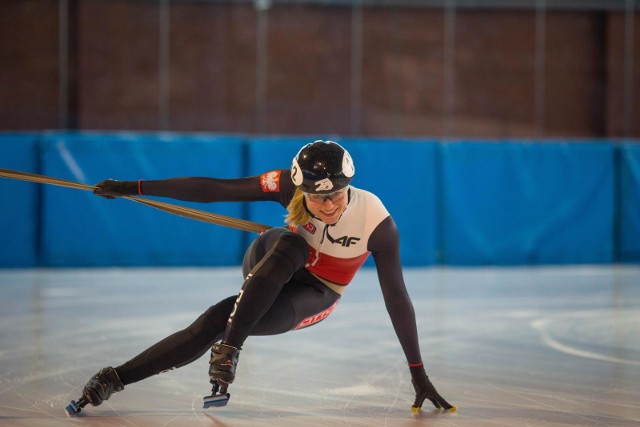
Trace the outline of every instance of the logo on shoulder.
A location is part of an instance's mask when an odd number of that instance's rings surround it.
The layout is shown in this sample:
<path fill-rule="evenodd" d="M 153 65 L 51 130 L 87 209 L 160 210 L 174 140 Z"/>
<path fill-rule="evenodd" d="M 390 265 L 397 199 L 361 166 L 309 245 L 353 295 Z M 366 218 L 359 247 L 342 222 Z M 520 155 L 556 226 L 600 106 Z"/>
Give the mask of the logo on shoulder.
<path fill-rule="evenodd" d="M 303 228 L 311 234 L 315 234 L 316 230 L 316 227 L 310 222 L 303 226 Z"/>
<path fill-rule="evenodd" d="M 280 192 L 280 178 L 281 170 L 276 170 L 274 171 L 266 172 L 260 176 L 260 181 L 261 187 L 263 192 Z"/>

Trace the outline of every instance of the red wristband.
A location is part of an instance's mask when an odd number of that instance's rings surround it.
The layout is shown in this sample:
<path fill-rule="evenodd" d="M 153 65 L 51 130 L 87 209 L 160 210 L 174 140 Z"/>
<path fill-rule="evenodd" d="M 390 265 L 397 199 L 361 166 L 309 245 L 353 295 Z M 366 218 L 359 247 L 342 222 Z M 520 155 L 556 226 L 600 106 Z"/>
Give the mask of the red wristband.
<path fill-rule="evenodd" d="M 143 195 L 141 185 L 143 181 L 144 180 L 140 179 L 138 181 L 138 185 L 137 187 L 138 191 L 138 195 L 141 196 Z"/>
<path fill-rule="evenodd" d="M 423 362 L 418 362 L 420 363 L 408 363 L 409 367 L 418 367 L 423 366 Z"/>

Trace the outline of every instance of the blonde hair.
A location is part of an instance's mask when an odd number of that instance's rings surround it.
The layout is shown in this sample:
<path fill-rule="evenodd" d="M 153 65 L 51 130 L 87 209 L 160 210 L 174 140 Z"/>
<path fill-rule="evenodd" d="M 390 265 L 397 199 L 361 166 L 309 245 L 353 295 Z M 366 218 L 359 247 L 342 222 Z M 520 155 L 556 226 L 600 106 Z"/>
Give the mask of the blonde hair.
<path fill-rule="evenodd" d="M 292 226 L 305 225 L 311 220 L 311 216 L 304 205 L 304 192 L 300 188 L 296 188 L 294 195 L 287 207 L 288 214 L 287 214 L 285 219 L 286 223 Z"/>

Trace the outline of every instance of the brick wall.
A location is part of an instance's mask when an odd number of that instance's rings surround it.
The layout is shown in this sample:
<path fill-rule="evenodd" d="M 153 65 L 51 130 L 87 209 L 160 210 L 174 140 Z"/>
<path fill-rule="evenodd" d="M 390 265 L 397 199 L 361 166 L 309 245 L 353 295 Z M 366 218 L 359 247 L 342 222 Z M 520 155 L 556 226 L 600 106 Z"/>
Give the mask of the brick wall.
<path fill-rule="evenodd" d="M 167 69 L 162 73 L 160 2 L 120 0 L 69 0 L 69 94 L 61 112 L 57 0 L 0 1 L 0 78 L 0 130 L 64 128 L 238 132 L 287 134 L 328 133 L 376 136 L 575 137 L 640 137 L 640 14 L 635 15 L 631 61 L 625 59 L 625 16 L 622 12 L 549 10 L 541 22 L 534 11 L 519 9 L 458 9 L 453 16 L 438 8 L 364 8 L 361 15 L 346 6 L 276 5 L 260 13 L 251 6 L 196 2 L 176 2 L 169 7 Z M 536 38 L 536 29 L 544 28 L 545 38 Z M 160 87 L 164 75 L 169 85 Z"/>

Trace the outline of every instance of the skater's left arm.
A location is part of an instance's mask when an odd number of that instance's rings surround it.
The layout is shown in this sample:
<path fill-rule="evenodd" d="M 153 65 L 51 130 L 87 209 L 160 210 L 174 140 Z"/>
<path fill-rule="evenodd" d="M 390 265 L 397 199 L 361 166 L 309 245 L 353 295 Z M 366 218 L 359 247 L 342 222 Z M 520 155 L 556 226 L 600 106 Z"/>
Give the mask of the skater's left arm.
<path fill-rule="evenodd" d="M 409 364 L 416 364 L 422 361 L 418 342 L 414 308 L 406 288 L 403 277 L 399 251 L 399 235 L 396 225 L 391 216 L 389 216 L 380 223 L 371 235 L 368 244 L 368 249 L 372 252 L 376 266 L 379 280 L 385 304 L 394 328 Z"/>
<path fill-rule="evenodd" d="M 376 265 L 379 280 L 385 304 L 395 331 L 408 362 L 416 397 L 412 409 L 418 411 L 425 399 L 429 398 L 435 407 L 453 411 L 455 408 L 439 395 L 426 374 L 420 353 L 414 307 L 406 288 L 403 277 L 399 251 L 399 235 L 396 225 L 391 216 L 389 216 L 379 224 L 370 237 L 367 248 L 372 252 Z"/>

